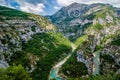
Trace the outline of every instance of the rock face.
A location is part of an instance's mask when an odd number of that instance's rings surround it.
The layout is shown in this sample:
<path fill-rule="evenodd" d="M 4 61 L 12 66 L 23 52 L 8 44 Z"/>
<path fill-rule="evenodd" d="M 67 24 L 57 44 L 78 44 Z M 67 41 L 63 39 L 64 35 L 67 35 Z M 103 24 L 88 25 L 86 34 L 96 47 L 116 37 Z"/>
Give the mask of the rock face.
<path fill-rule="evenodd" d="M 119 9 L 115 8 L 110 5 L 106 4 L 96 4 L 86 5 L 82 4 L 75 3 L 73 4 L 69 5 L 71 6 L 64 7 L 59 11 L 53 16 L 49 17 L 55 25 L 57 25 L 61 32 L 65 35 L 70 39 L 75 39 L 80 36 L 87 36 L 87 38 L 80 44 L 76 50 L 77 61 L 80 62 L 84 63 L 88 69 L 88 73 L 91 74 L 105 74 L 111 72 L 116 72 L 119 70 L 120 64 L 120 56 L 119 47 L 120 47 L 119 43 L 120 39 L 119 40 L 120 30 L 120 24 Z M 68 12 L 64 12 L 65 11 L 70 11 L 68 10 L 72 10 L 73 11 L 73 15 L 71 16 L 68 15 Z M 57 13 L 59 12 L 59 16 L 60 16 L 60 11 L 62 16 L 64 14 L 64 17 L 59 17 L 58 17 Z M 78 11 L 78 16 L 75 16 L 76 10 L 80 10 Z M 70 72 L 73 70 L 69 71 L 69 67 L 67 67 L 69 72 Z M 81 10 L 79 7 L 81 7 L 81 4 L 82 6 Z M 54 19 L 58 19 L 58 20 L 54 21 Z M 67 66 L 70 64 L 66 63 Z M 60 21 L 59 19 L 58 18 L 60 18 Z M 67 14 L 67 18 L 66 16 Z M 65 9 L 67 10 L 64 10 Z M 57 14 L 57 17 L 56 16 Z"/>
<path fill-rule="evenodd" d="M 32 35 L 39 33 L 54 31 L 55 31 L 55 27 L 47 20 L 44 17 L 32 14 L 22 12 L 12 9 L 0 6 L 0 58 L 1 56 L 0 61 L 0 66 L 3 67 L 7 67 L 8 65 L 6 61 L 9 61 L 10 60 L 9 57 L 12 56 L 13 52 L 14 52 L 18 51 L 22 49 L 22 43 L 25 43 L 32 38 Z"/>
<path fill-rule="evenodd" d="M 87 28 L 85 32 L 85 35 L 88 35 L 88 39 L 85 40 L 82 44 L 81 46 L 80 44 L 80 48 L 79 48 L 77 53 L 83 55 L 85 60 L 84 61 L 85 64 L 87 65 L 89 71 L 94 74 L 99 74 L 100 72 L 104 74 L 107 72 L 109 72 L 112 67 L 112 70 L 110 71 L 117 71 L 118 68 L 119 70 L 118 66 L 120 66 L 119 64 L 120 60 L 119 62 L 120 55 L 118 54 L 120 49 L 119 50 L 119 46 L 116 46 L 111 44 L 114 39 L 114 38 L 119 39 L 120 30 L 120 26 L 119 23 L 120 19 L 118 18 L 118 14 L 116 17 L 116 12 L 113 13 L 114 8 L 110 8 L 108 12 L 110 11 L 112 13 L 108 14 L 106 10 L 106 15 L 102 16 L 99 16 L 97 15 L 97 18 L 94 18 L 93 22 L 90 27 Z M 107 61 L 106 60 L 108 59 L 102 56 L 110 56 L 111 58 L 111 62 Z M 78 62 L 79 61 L 83 62 L 83 61 L 78 58 Z M 100 12 L 96 14 L 100 14 L 103 11 Z M 115 47 L 116 49 L 116 50 L 114 49 Z M 106 64 L 106 65 L 103 64 L 107 63 Z M 106 67 L 109 66 L 109 68 Z M 117 55 L 118 57 L 115 56 Z M 114 70 L 113 68 L 114 66 Z"/>
<path fill-rule="evenodd" d="M 93 18 L 96 16 L 92 14 L 95 13 L 101 10 L 107 6 L 112 6 L 107 4 L 102 4 L 98 3 L 89 5 L 76 3 L 74 3 L 70 5 L 66 7 L 64 7 L 57 12 L 51 16 L 47 16 L 48 19 L 52 21 L 51 22 L 57 26 L 58 26 L 58 31 L 60 31 L 61 32 L 71 40 L 75 40 L 82 35 L 83 35 L 85 30 L 88 26 L 89 25 L 93 22 L 93 23 L 96 21 L 93 21 Z M 99 17 L 99 22 L 103 24 L 105 24 L 105 21 L 100 18 Z M 109 22 L 111 21 L 111 17 L 109 16 L 109 12 L 107 17 Z M 115 14 L 119 14 L 120 9 L 115 8 L 115 10 L 118 12 Z"/>
<path fill-rule="evenodd" d="M 111 5 L 105 4 L 92 4 L 90 5 L 74 3 L 72 4 L 63 8 L 52 16 L 47 16 L 57 27 L 58 25 L 58 31 L 63 33 L 66 36 L 72 41 L 76 40 L 78 37 L 78 39 L 75 44 L 77 48 L 73 53 L 74 53 L 74 60 L 69 59 L 70 63 L 68 62 L 67 68 L 63 68 L 65 69 L 69 68 L 69 64 L 70 65 L 70 69 L 66 70 L 69 75 L 69 73 L 72 67 L 76 67 L 78 68 L 80 66 L 74 66 L 79 64 L 76 63 L 80 63 L 80 65 L 84 70 L 81 71 L 85 74 L 89 73 L 90 74 L 100 74 L 98 73 L 105 74 L 111 72 L 119 72 L 120 62 L 120 29 L 120 9 L 112 7 Z M 23 65 L 32 75 L 34 79 L 39 79 L 46 80 L 53 65 L 61 58 L 71 52 L 70 43 L 68 39 L 63 36 L 59 33 L 53 34 L 57 31 L 56 30 L 55 26 L 50 23 L 47 19 L 41 16 L 23 12 L 18 11 L 4 7 L 0 6 L 0 67 L 5 68 L 9 66 L 8 62 L 14 63 L 18 64 L 19 63 Z M 76 60 L 75 64 L 70 64 L 75 62 L 73 61 Z M 82 75 L 79 71 L 77 74 Z M 70 75 L 74 74 L 75 73 L 70 73 Z M 76 44 L 80 42 L 80 45 Z M 50 33 L 48 35 L 48 32 L 52 32 Z M 80 67 L 79 70 L 81 70 Z M 74 70 L 71 71 L 74 72 Z M 21 62 L 24 61 L 26 62 Z M 74 77 L 76 76 L 75 74 Z"/>
<path fill-rule="evenodd" d="M 56 32 L 56 27 L 49 21 L 44 17 L 42 16 L 24 12 L 0 6 L 0 68 L 6 68 L 5 71 L 7 70 L 9 66 L 12 67 L 13 67 L 16 65 L 20 65 L 30 74 L 31 74 L 33 80 L 40 80 L 38 79 L 44 80 L 48 80 L 49 73 L 52 67 L 61 59 L 71 52 L 71 47 L 69 39 L 67 38 L 62 34 L 58 32 Z M 12 75 L 10 74 L 8 74 L 4 75 L 4 70 L 2 74 L 1 71 L 0 71 L 1 75 L 0 74 L 0 80 L 2 75 L 2 78 L 4 78 L 3 76 L 9 75 L 8 76 L 8 77 Z M 18 76 L 20 76 L 16 74 L 16 73 L 14 74 Z M 17 78 L 13 78 L 15 79 L 17 80 Z M 3 80 L 5 79 L 2 79 Z"/>

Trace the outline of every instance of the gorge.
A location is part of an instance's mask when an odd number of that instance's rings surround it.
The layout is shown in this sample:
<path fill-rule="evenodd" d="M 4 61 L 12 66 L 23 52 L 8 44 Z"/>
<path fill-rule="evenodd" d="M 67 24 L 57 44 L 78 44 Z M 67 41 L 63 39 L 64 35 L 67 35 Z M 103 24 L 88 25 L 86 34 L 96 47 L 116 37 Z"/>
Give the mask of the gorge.
<path fill-rule="evenodd" d="M 54 14 L 50 16 L 43 16 L 35 14 L 20 11 L 6 7 L 0 5 L 0 79 L 3 80 L 60 80 L 115 80 L 119 80 L 120 78 L 120 21 L 120 9 L 108 4 L 97 3 L 93 4 L 87 4 L 73 3 L 68 6 L 62 8 Z"/>

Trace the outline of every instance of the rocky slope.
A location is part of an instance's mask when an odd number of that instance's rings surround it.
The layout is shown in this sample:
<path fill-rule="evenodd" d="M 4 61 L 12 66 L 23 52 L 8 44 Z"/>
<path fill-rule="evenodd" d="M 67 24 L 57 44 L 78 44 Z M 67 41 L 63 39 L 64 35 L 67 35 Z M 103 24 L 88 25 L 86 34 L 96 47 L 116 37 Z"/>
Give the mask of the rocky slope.
<path fill-rule="evenodd" d="M 14 69 L 14 65 L 20 65 L 25 68 L 21 68 L 27 70 L 31 75 L 33 79 L 38 80 L 40 79 L 45 80 L 48 78 L 49 74 L 50 71 L 53 65 L 62 58 L 66 56 L 67 53 L 71 50 L 70 45 L 70 43 L 68 39 L 64 37 L 61 33 L 56 33 L 56 27 L 49 22 L 46 18 L 42 16 L 24 12 L 19 11 L 12 9 L 6 7 L 0 6 L 0 68 L 8 68 L 6 67 L 13 66 Z M 4 75 L 1 75 L 0 77 L 0 79 L 4 80 L 5 75 L 2 73 L 5 72 L 0 70 L 0 73 Z M 9 75 L 6 76 L 11 77 L 10 75 Z M 22 80 L 24 79 L 19 79 Z"/>
<path fill-rule="evenodd" d="M 98 3 L 89 5 L 76 3 L 74 3 L 66 7 L 64 7 L 57 12 L 51 16 L 47 16 L 49 20 L 50 18 L 51 22 L 57 26 L 58 26 L 59 31 L 63 33 L 66 36 L 72 41 L 76 40 L 79 37 L 85 33 L 85 30 L 88 26 L 89 25 L 93 22 L 94 15 L 91 13 L 94 13 L 101 10 L 102 8 L 106 6 L 111 6 L 108 4 L 102 4 Z M 119 15 L 119 9 L 115 8 L 117 11 Z"/>
<path fill-rule="evenodd" d="M 119 40 L 120 30 L 120 23 L 119 10 L 118 10 L 110 5 L 98 4 L 91 4 L 93 5 L 89 5 L 89 9 L 84 14 L 84 20 L 90 21 L 90 24 L 84 24 L 88 27 L 86 27 L 85 30 L 83 26 L 82 29 L 84 29 L 82 36 L 81 34 L 79 34 L 80 38 L 84 38 L 84 39 L 80 45 L 77 45 L 78 47 L 71 57 L 62 67 L 60 72 L 64 74 L 60 74 L 63 76 L 71 79 L 72 77 L 73 79 L 83 75 L 90 74 L 96 75 L 97 74 L 101 74 L 103 75 L 109 73 L 115 72 L 119 72 L 120 66 L 120 52 L 119 54 L 120 47 L 119 43 L 120 39 Z M 84 63 L 87 69 L 87 72 L 86 69 L 83 67 L 79 67 L 79 65 L 83 65 L 81 64 Z M 69 6 L 77 5 L 81 5 L 82 4 L 77 4 L 75 3 Z M 75 26 L 74 26 L 73 24 L 71 29 L 75 30 L 74 29 Z M 83 16 L 81 17 L 77 18 L 77 19 L 81 20 Z M 78 23 L 81 25 L 85 22 L 81 22 L 83 23 Z M 74 70 L 72 69 L 71 71 L 71 68 L 75 68 Z M 75 20 L 76 18 L 75 18 L 71 20 Z M 77 31 L 80 32 L 81 32 L 81 30 Z M 77 8 L 78 10 L 78 7 L 74 7 Z M 81 21 L 76 20 L 79 22 Z M 81 29 L 80 28 L 76 28 L 79 29 Z M 79 71 L 79 72 L 77 71 L 78 69 Z M 68 27 L 67 25 L 66 27 Z M 83 62 L 81 63 L 79 62 Z M 93 7 L 90 7 L 91 6 Z M 56 22 L 55 23 L 56 25 Z M 82 73 L 84 74 L 81 74 Z"/>
<path fill-rule="evenodd" d="M 32 34 L 33 35 L 37 33 L 40 33 L 51 30 L 53 30 L 56 28 L 51 24 L 49 24 L 51 23 L 44 18 L 44 17 L 36 15 L 23 12 L 22 12 L 12 9 L 0 6 L 0 50 L 1 56 L 0 56 L 1 58 L 0 59 L 5 60 L 3 55 L 7 53 L 7 55 L 12 55 L 12 53 L 16 51 L 21 50 L 22 46 L 22 43 L 25 42 L 26 42 L 32 38 Z"/>
<path fill-rule="evenodd" d="M 61 61 L 65 57 L 71 53 L 72 53 L 70 57 L 63 65 L 59 72 L 59 75 L 65 77 L 66 79 L 75 80 L 73 79 L 79 80 L 79 77 L 83 79 L 91 77 L 90 80 L 95 77 L 88 76 L 89 75 L 93 74 L 94 75 L 99 74 L 106 80 L 105 76 L 109 76 L 106 78 L 111 79 L 118 79 L 120 77 L 115 75 L 119 73 L 120 73 L 120 17 L 120 10 L 119 8 L 115 8 L 110 5 L 106 4 L 92 4 L 90 5 L 74 3 L 72 4 L 63 8 L 52 16 L 47 16 L 52 22 L 53 23 L 58 26 L 57 28 L 48 21 L 45 17 L 38 15 L 23 12 L 8 8 L 1 6 L 0 7 L 0 67 L 3 68 L 8 68 L 6 69 L 0 69 L 0 74 L 4 75 L 0 75 L 0 79 L 4 80 L 4 78 L 8 79 L 13 77 L 13 75 L 15 75 L 13 80 L 15 79 L 17 80 L 21 80 L 25 79 L 26 80 L 25 78 L 21 76 L 27 75 L 27 79 L 31 80 L 31 78 L 34 80 L 46 80 L 49 78 L 49 74 L 55 64 Z M 75 41 L 73 43 L 75 48 L 78 48 L 72 52 L 71 46 L 71 42 L 68 40 Z M 115 73 L 113 77 L 111 78 L 112 77 L 108 73 L 112 74 Z M 57 30 L 63 33 L 63 34 L 57 32 Z M 19 70 L 22 70 L 22 73 L 18 73 L 20 72 Z M 98 80 L 101 79 L 98 75 L 98 79 Z M 18 74 L 20 77 L 17 78 Z M 97 77 L 96 76 L 95 79 L 97 79 Z M 68 38 L 64 37 L 67 36 Z M 62 35 L 64 34 L 65 36 Z"/>

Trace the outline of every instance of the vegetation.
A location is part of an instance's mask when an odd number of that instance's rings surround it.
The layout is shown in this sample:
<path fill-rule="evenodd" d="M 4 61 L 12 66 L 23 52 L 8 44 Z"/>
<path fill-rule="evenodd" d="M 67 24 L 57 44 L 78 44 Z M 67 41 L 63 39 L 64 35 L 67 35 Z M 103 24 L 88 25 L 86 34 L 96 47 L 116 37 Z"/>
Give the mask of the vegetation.
<path fill-rule="evenodd" d="M 38 61 L 36 66 L 38 67 L 33 71 L 35 72 L 32 72 L 32 78 L 35 80 L 39 80 L 39 79 L 43 80 L 47 80 L 48 79 L 49 73 L 54 64 L 58 61 L 59 61 L 59 59 L 63 57 L 71 51 L 71 48 L 69 40 L 62 35 L 63 34 L 58 33 L 56 34 L 52 33 L 46 34 L 48 33 L 41 33 L 34 35 L 32 40 L 29 41 L 23 45 L 23 50 L 29 53 L 31 53 L 35 55 L 39 58 L 39 61 Z"/>
<path fill-rule="evenodd" d="M 112 14 L 114 10 L 112 6 L 103 6 L 102 9 L 94 13 L 94 14 L 96 17 L 95 18 L 101 17 L 99 18 L 105 19 L 108 12 L 110 15 Z"/>
<path fill-rule="evenodd" d="M 36 32 L 35 27 L 37 26 L 32 26 L 31 29 L 33 32 Z"/>
<path fill-rule="evenodd" d="M 87 77 L 74 78 L 70 78 L 67 80 L 119 80 L 120 78 L 119 74 L 111 73 L 103 75 L 91 75 Z"/>
<path fill-rule="evenodd" d="M 94 14 L 90 14 L 86 16 L 85 19 L 87 18 L 88 20 L 92 20 L 96 17 L 95 16 Z"/>
<path fill-rule="evenodd" d="M 87 40 L 87 35 L 82 35 L 84 36 L 79 37 L 74 43 L 77 48 L 83 41 L 85 41 L 86 38 Z"/>
<path fill-rule="evenodd" d="M 48 19 L 42 16 L 30 13 L 23 12 L 18 10 L 13 9 L 2 6 L 0 6 L 0 18 L 2 21 L 7 20 L 14 20 L 12 19 L 17 20 L 17 19 L 24 20 L 31 20 L 36 22 L 36 24 L 38 24 L 41 28 L 45 30 L 48 29 L 50 28 L 48 27 L 53 27 L 49 29 L 54 30 L 56 29 L 54 25 L 53 26 L 49 20 L 46 20 Z M 32 27 L 33 32 L 34 30 L 34 28 Z"/>
<path fill-rule="evenodd" d="M 102 54 L 101 53 L 100 58 L 102 61 L 102 62 L 100 66 L 100 70 L 101 68 L 100 73 L 103 74 L 104 74 L 112 72 L 116 72 L 119 66 L 116 64 L 115 65 L 115 61 L 112 57 L 112 56 L 104 54 Z M 113 66 L 114 66 L 114 67 L 113 68 Z"/>
<path fill-rule="evenodd" d="M 20 65 L 16 66 L 17 65 L 12 65 L 14 66 L 11 66 L 6 69 L 0 69 L 0 80 L 32 80 L 32 78 L 30 78 L 30 74 Z"/>
<path fill-rule="evenodd" d="M 110 43 L 113 45 L 115 45 L 120 46 L 120 39 L 116 39 L 118 40 L 114 40 Z"/>
<path fill-rule="evenodd" d="M 9 63 L 10 65 L 11 66 L 6 69 L 0 69 L 0 80 L 32 80 L 32 78 L 35 80 L 47 80 L 51 69 L 54 65 L 68 54 L 71 53 L 71 48 L 70 41 L 66 38 L 60 33 L 50 33 L 46 32 L 48 33 L 42 33 L 36 34 L 32 36 L 32 39 L 25 43 L 22 43 L 22 49 L 23 50 L 14 52 L 10 59 Z M 115 80 L 119 80 L 120 78 L 120 76 L 117 74 L 110 73 L 110 74 L 101 75 L 97 75 L 95 76 L 91 75 L 88 77 L 80 77 L 88 74 L 86 65 L 84 63 L 80 62 L 77 61 L 77 57 L 76 50 L 62 67 L 60 72 L 61 72 L 71 80 Z M 55 28 L 47 19 L 42 16 L 36 15 L 29 13 L 27 13 L 12 9 L 0 6 L 0 19 L 3 23 L 4 21 L 4 19 L 9 20 L 16 19 L 14 20 L 20 19 L 24 20 L 25 19 L 32 20 L 30 21 L 35 21 L 36 25 L 40 26 L 40 28 L 45 29 L 50 29 L 51 26 L 54 31 Z M 81 35 L 74 43 L 76 48 L 77 47 L 81 46 L 80 47 L 81 50 L 84 50 L 85 54 L 83 55 L 89 57 L 93 56 L 92 54 L 91 45 L 94 45 L 94 35 L 85 34 L 83 33 L 84 35 Z M 98 23 L 94 25 L 91 24 L 93 23 L 88 23 L 79 28 L 82 26 L 81 25 L 73 26 L 76 28 L 69 27 L 65 29 L 65 32 L 75 33 L 79 32 L 80 29 L 84 32 L 86 29 L 86 28 L 90 27 L 90 32 L 95 30 L 99 32 L 104 28 L 100 23 Z M 110 12 L 110 13 L 114 10 L 110 7 L 104 7 L 103 9 L 93 14 L 87 15 L 88 16 L 84 19 L 93 20 L 94 18 L 98 19 L 98 17 L 105 18 L 107 13 L 105 12 Z M 109 66 L 109 63 L 114 66 L 114 60 L 111 56 L 107 55 L 100 55 L 100 59 L 102 59 L 104 63 L 99 67 L 101 67 L 101 71 L 103 71 L 103 69 L 106 62 Z M 13 49 L 13 48 L 17 47 L 11 42 L 9 42 L 11 38 L 9 35 L 1 36 L 1 37 L 5 37 L 0 41 L 4 44 L 7 45 L 7 44 L 11 46 L 8 46 Z M 114 40 L 110 43 L 113 45 L 115 45 L 119 46 L 120 44 L 120 39 L 115 39 L 114 41 L 115 36 L 113 35 L 107 35 L 109 36 L 105 37 L 104 41 L 106 41 L 110 38 Z M 31 71 L 31 77 L 30 74 L 24 69 L 30 70 L 32 64 L 30 59 L 32 55 L 33 55 L 38 58 L 35 62 L 34 62 L 33 58 L 32 61 L 36 64 L 34 65 L 35 69 L 32 73 Z M 14 34 L 18 37 L 18 32 L 15 33 L 14 31 L 17 31 L 13 25 L 11 25 L 12 30 L 8 28 L 4 29 L 3 32 L 9 32 L 6 30 L 9 30 L 11 35 L 10 36 Z M 72 19 L 73 18 L 66 18 L 64 21 L 64 23 L 68 24 Z M 95 51 L 102 49 L 102 46 L 101 45 L 97 45 L 95 49 Z M 35 27 L 37 26 L 33 26 L 32 25 L 31 30 L 35 32 Z M 112 68 L 111 70 L 115 71 L 119 68 L 116 68 L 116 64 L 113 70 Z M 72 40 L 74 39 L 72 38 L 77 36 L 73 34 L 71 41 Z M 106 26 L 110 26 L 111 24 L 106 23 Z M 83 42 L 82 46 L 79 45 Z"/>
<path fill-rule="evenodd" d="M 56 29 L 54 25 L 53 26 L 49 20 L 46 20 L 48 19 L 42 16 L 33 14 L 29 14 L 29 18 L 30 18 L 35 21 L 36 21 L 38 25 L 40 25 L 42 29 L 47 30 L 45 29 L 50 29 L 55 30 Z M 51 27 L 53 28 L 48 28 Z"/>
<path fill-rule="evenodd" d="M 87 67 L 85 66 L 86 65 L 81 62 L 78 62 L 76 56 L 77 58 L 77 54 L 74 52 L 71 56 L 65 63 L 65 65 L 64 63 L 61 69 L 62 73 L 68 77 L 69 78 L 70 77 L 77 78 L 75 77 L 80 77 L 80 76 L 88 74 L 87 71 Z"/>
<path fill-rule="evenodd" d="M 103 48 L 102 47 L 99 43 L 99 45 L 96 45 L 95 51 L 97 51 Z"/>
<path fill-rule="evenodd" d="M 98 23 L 92 26 L 92 27 L 97 30 L 99 30 L 103 29 L 103 26 L 100 24 Z"/>
<path fill-rule="evenodd" d="M 21 64 L 24 68 L 29 67 L 30 67 L 30 61 L 28 55 L 25 51 L 18 51 L 14 53 L 13 54 L 10 59 L 11 59 L 10 64 L 11 65 L 16 64 L 14 65 L 18 65 Z"/>
<path fill-rule="evenodd" d="M 114 59 L 109 55 L 104 54 L 99 56 L 101 57 L 99 58 L 102 58 L 108 61 L 109 62 L 114 62 Z"/>
<path fill-rule="evenodd" d="M 10 17 L 14 18 L 12 17 L 20 17 L 25 19 L 29 17 L 28 16 L 29 14 L 25 12 L 23 12 L 13 9 L 1 6 L 0 7 L 0 16 Z"/>
<path fill-rule="evenodd" d="M 101 42 L 105 42 L 110 39 L 112 40 L 111 43 L 113 45 L 117 45 L 118 42 L 118 44 L 119 46 L 119 40 L 120 30 L 119 30 L 114 33 L 116 34 L 111 34 L 106 36 Z M 116 41 L 117 41 L 117 42 L 116 42 Z"/>

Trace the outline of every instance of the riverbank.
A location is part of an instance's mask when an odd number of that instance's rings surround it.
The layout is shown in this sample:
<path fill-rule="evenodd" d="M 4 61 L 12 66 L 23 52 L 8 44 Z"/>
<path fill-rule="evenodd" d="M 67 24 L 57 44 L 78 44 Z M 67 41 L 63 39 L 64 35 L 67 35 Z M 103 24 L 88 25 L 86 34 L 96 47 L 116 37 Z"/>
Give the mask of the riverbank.
<path fill-rule="evenodd" d="M 61 78 L 58 74 L 59 70 L 63 64 L 67 61 L 67 58 L 68 60 L 71 55 L 73 51 L 74 53 L 74 51 L 76 48 L 74 44 L 72 43 L 71 42 L 72 51 L 71 53 L 66 56 L 68 57 L 66 57 L 62 60 L 59 62 L 57 63 L 59 64 L 57 64 L 51 69 L 50 74 L 49 80 L 51 79 L 62 80 L 62 76 Z"/>

